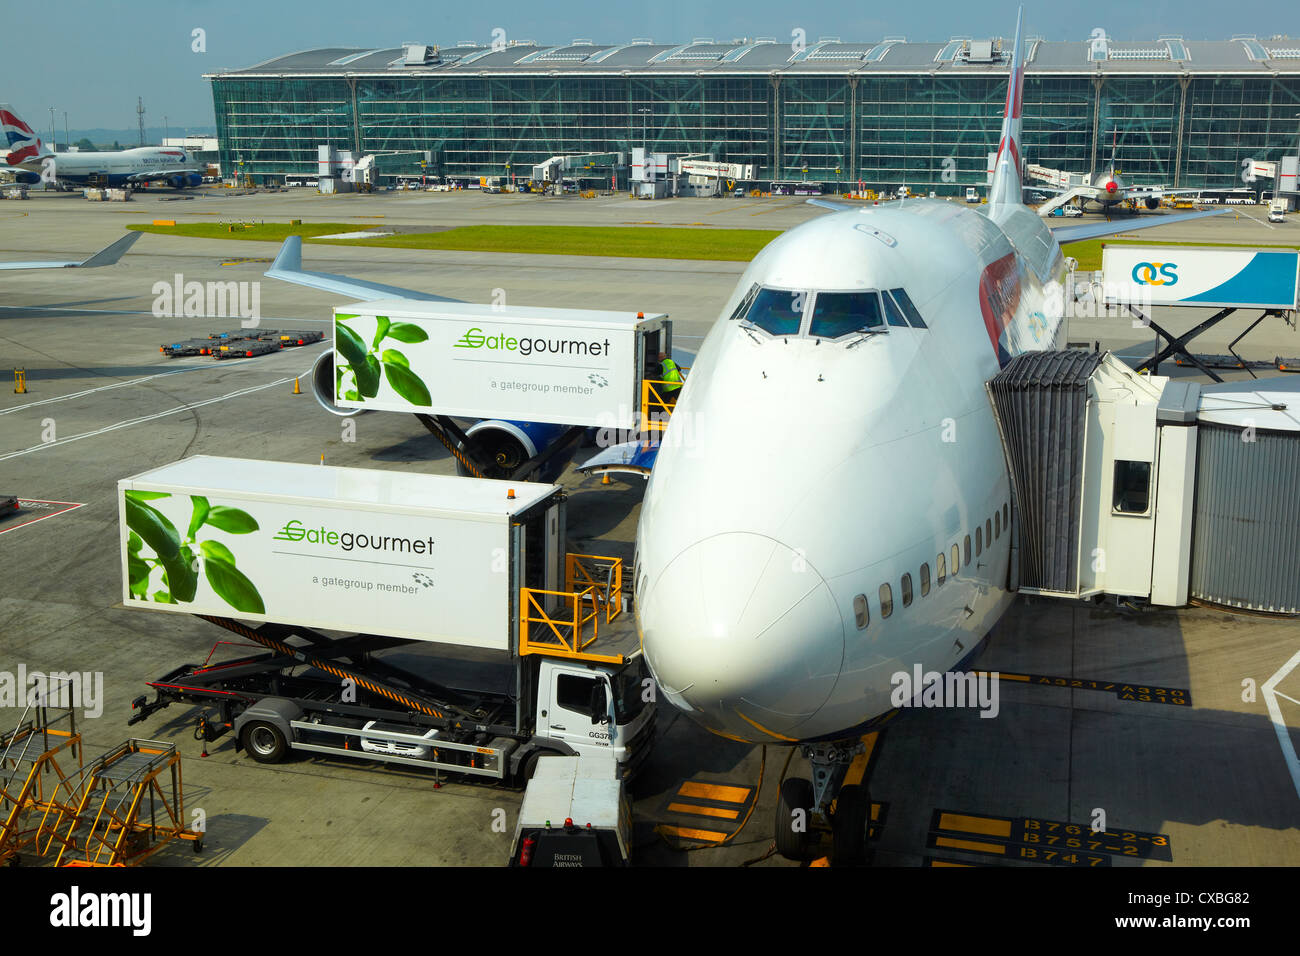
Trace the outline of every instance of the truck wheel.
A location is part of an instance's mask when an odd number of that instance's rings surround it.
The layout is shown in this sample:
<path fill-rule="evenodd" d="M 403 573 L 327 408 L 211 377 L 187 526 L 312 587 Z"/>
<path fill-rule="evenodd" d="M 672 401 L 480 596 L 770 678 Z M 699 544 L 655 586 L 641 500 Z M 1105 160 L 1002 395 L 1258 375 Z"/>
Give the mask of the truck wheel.
<path fill-rule="evenodd" d="M 243 746 L 255 761 L 268 764 L 281 762 L 288 750 L 287 743 L 280 729 L 271 723 L 262 721 L 249 722 L 242 730 L 241 737 Z"/>
<path fill-rule="evenodd" d="M 869 862 L 869 837 L 871 802 L 867 788 L 854 785 L 842 786 L 837 799 L 835 815 L 832 824 L 833 837 L 831 859 L 832 866 L 861 866 Z"/>
<path fill-rule="evenodd" d="M 544 757 L 560 755 L 555 751 L 540 749 L 533 752 L 524 763 L 519 776 L 519 783 L 526 786 L 535 774 L 539 761 Z"/>
<path fill-rule="evenodd" d="M 803 778 L 787 778 L 781 785 L 777 807 L 774 834 L 777 851 L 787 859 L 801 862 L 810 859 L 816 838 L 811 826 L 813 791 L 811 781 Z"/>

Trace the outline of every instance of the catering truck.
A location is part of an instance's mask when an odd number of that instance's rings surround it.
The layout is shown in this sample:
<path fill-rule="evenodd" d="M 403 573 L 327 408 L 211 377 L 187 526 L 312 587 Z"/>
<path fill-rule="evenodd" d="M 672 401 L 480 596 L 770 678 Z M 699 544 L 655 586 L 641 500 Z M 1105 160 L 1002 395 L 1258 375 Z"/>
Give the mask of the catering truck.
<path fill-rule="evenodd" d="M 273 764 L 297 750 L 420 766 L 519 783 L 527 779 L 542 755 L 602 755 L 627 776 L 645 759 L 653 733 L 655 705 L 632 630 L 622 617 L 622 560 L 564 553 L 565 498 L 556 485 L 195 456 L 122 480 L 118 488 L 124 607 L 195 615 L 242 638 L 218 643 L 225 657 L 180 665 L 150 683 L 155 695 L 133 701 L 133 724 L 178 701 L 205 707 L 195 736 L 209 742 L 229 731 L 254 760 Z"/>

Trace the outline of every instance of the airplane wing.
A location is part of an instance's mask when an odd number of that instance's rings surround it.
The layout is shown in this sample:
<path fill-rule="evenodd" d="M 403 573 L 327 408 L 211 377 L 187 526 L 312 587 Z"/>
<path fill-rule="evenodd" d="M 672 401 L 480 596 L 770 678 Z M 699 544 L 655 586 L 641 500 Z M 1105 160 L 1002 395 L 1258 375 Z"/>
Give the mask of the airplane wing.
<path fill-rule="evenodd" d="M 337 293 L 359 301 L 365 301 L 388 298 L 400 298 L 424 301 L 457 302 L 461 300 L 408 289 L 360 280 L 341 275 L 303 270 L 301 258 L 302 240 L 301 236 L 289 236 L 285 241 L 269 270 L 264 273 L 266 277 Z"/>
<path fill-rule="evenodd" d="M 1169 189 L 1162 186 L 1130 186 L 1124 190 L 1124 199 L 1162 198 L 1168 196 L 1180 195 L 1200 192 L 1195 188 L 1185 188 Z"/>
<path fill-rule="evenodd" d="M 864 208 L 863 206 L 846 204 L 827 200 L 817 199 L 807 199 L 806 202 L 812 205 L 837 211 L 860 210 Z"/>
<path fill-rule="evenodd" d="M 0 270 L 15 270 L 57 268 L 89 268 L 112 265 L 139 239 L 142 233 L 138 232 L 130 232 L 99 252 L 84 260 L 74 261 L 46 261 L 8 262 L 0 263 Z"/>
<path fill-rule="evenodd" d="M 1223 214 L 1231 210 L 1225 209 L 1202 211 L 1162 216 L 1153 216 L 1130 219 L 1120 222 L 1100 222 L 1058 227 L 1052 231 L 1058 243 L 1063 246 L 1067 243 L 1102 237 Z"/>

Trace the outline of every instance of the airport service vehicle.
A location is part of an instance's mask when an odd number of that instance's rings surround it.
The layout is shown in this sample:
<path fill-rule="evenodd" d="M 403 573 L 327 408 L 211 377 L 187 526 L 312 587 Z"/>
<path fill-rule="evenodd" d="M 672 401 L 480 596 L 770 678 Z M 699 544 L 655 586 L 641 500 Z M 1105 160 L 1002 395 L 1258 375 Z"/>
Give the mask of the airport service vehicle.
<path fill-rule="evenodd" d="M 1287 201 L 1284 199 L 1276 199 L 1271 202 L 1268 214 L 1268 221 L 1271 223 L 1280 223 L 1285 221 L 1285 217 L 1287 210 Z"/>
<path fill-rule="evenodd" d="M 512 841 L 510 865 L 516 867 L 580 867 L 621 866 L 630 864 L 632 840 L 631 810 L 623 786 L 608 758 L 548 756 L 540 759 L 535 772 L 528 784 Z"/>
<path fill-rule="evenodd" d="M 200 720 L 200 738 L 212 741 L 229 731 L 256 762 L 275 763 L 294 750 L 378 760 L 507 781 L 525 781 L 543 754 L 603 756 L 620 775 L 632 772 L 647 755 L 655 718 L 654 702 L 643 700 L 643 672 L 638 654 L 595 653 L 594 639 L 605 641 L 621 600 L 621 562 L 563 554 L 565 497 L 558 486 L 195 456 L 119 482 L 124 607 L 196 615 L 241 637 L 235 657 L 182 665 L 151 682 L 155 699 L 136 698 L 131 724 L 179 701 L 211 708 Z"/>
<path fill-rule="evenodd" d="M 393 299 L 358 303 L 334 309 L 334 349 L 321 355 L 312 374 L 313 391 L 324 409 L 343 416 L 370 409 L 412 413 L 455 448 L 461 474 L 498 478 L 557 478 L 588 427 L 633 430 L 639 422 L 644 381 L 658 378 L 658 353 L 671 350 L 671 323 L 666 314 L 474 304 Z M 464 430 L 452 419 L 457 417 L 477 420 Z"/>
<path fill-rule="evenodd" d="M 968 203 L 979 203 L 979 197 L 977 189 L 974 187 L 966 187 L 965 192 L 965 201 Z"/>
<path fill-rule="evenodd" d="M 19 183 L 33 184 L 53 178 L 62 183 L 93 186 L 116 187 L 157 182 L 178 188 L 201 185 L 205 168 L 182 148 L 147 146 L 118 151 L 72 151 L 56 153 L 48 148 L 30 126 L 16 114 L 8 104 L 0 104 L 0 135 L 7 141 L 9 149 L 4 161 Z"/>

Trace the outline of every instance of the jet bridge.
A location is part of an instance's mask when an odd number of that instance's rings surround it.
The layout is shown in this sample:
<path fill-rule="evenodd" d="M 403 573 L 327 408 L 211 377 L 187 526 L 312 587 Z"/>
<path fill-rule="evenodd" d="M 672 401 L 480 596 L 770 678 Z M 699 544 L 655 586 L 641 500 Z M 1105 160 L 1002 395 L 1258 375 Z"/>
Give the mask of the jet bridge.
<path fill-rule="evenodd" d="M 1028 593 L 1077 599 L 1112 594 L 1163 606 L 1180 606 L 1194 601 L 1265 613 L 1300 614 L 1300 577 L 1295 572 L 1294 551 L 1300 532 L 1300 384 L 1289 377 L 1209 385 L 1137 373 L 1110 355 L 1073 350 L 1022 354 L 987 384 L 1012 480 L 1016 519 L 1009 587 Z"/>

